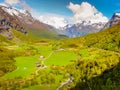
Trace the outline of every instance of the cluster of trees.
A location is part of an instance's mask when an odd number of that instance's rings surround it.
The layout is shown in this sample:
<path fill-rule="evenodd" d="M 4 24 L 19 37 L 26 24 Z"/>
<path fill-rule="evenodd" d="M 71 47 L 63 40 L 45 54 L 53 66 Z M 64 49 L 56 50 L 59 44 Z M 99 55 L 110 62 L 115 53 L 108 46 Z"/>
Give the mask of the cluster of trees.
<path fill-rule="evenodd" d="M 35 75 L 37 74 L 33 73 L 28 77 L 26 79 L 21 77 L 15 77 L 14 79 L 10 79 L 0 80 L 0 88 L 3 90 L 20 90 L 24 88 L 30 88 L 28 87 L 38 85 L 45 86 L 52 85 L 56 87 L 56 89 L 58 85 L 59 87 L 60 83 L 61 83 L 67 78 L 70 76 L 64 72 L 66 71 L 62 70 L 66 68 L 64 67 L 52 65 L 50 68 L 51 69 L 44 69 L 39 71 L 38 74 L 40 75 Z"/>
<path fill-rule="evenodd" d="M 85 44 L 83 44 L 89 47 L 94 47 L 101 48 L 106 50 L 110 50 L 118 52 L 120 52 L 120 22 L 119 24 L 112 27 L 106 30 L 104 30 L 98 33 L 89 35 L 83 38 L 85 39 Z"/>
<path fill-rule="evenodd" d="M 11 72 L 17 68 L 16 63 L 15 65 L 16 61 L 14 59 L 16 58 L 14 57 L 23 56 L 29 56 L 34 55 L 39 53 L 37 49 L 31 46 L 26 46 L 28 47 L 23 50 L 11 50 L 4 47 L 8 47 L 6 46 L 1 45 L 0 48 L 0 77 L 9 72 Z"/>
<path fill-rule="evenodd" d="M 0 90 L 20 90 L 24 88 L 27 88 L 31 86 L 38 85 L 37 81 L 35 80 L 37 79 L 32 78 L 34 79 L 24 79 L 21 77 L 15 77 L 14 79 L 10 79 L 0 80 Z"/>
<path fill-rule="evenodd" d="M 2 76 L 6 73 L 10 72 L 16 69 L 14 57 L 15 57 L 17 56 L 16 52 L 9 50 L 3 47 L 0 47 L 0 76 Z"/>
<path fill-rule="evenodd" d="M 81 83 L 82 82 L 77 83 L 76 86 L 71 88 L 71 90 L 80 90 L 78 89 L 86 90 L 90 90 L 88 89 L 95 90 L 119 90 L 120 88 L 120 63 L 117 63 L 119 64 L 114 67 L 110 69 L 106 70 L 100 75 L 96 77 L 92 77 L 91 79 L 87 80 L 86 81 Z"/>
<path fill-rule="evenodd" d="M 21 56 L 33 56 L 37 54 L 40 54 L 39 50 L 34 46 L 26 44 L 22 44 L 21 46 L 20 44 L 20 48 L 22 48 L 22 52 L 21 50 L 22 53 Z"/>
<path fill-rule="evenodd" d="M 0 46 L 5 46 L 11 44 L 12 46 L 13 43 L 5 38 L 5 37 L 0 34 Z"/>
<path fill-rule="evenodd" d="M 66 66 L 59 66 L 51 65 L 49 69 L 44 69 L 39 71 L 38 74 L 40 75 L 36 75 L 35 73 L 28 77 L 30 79 L 24 79 L 20 77 L 19 77 L 12 79 L 6 79 L 6 80 L 3 84 L 3 80 L 0 81 L 0 87 L 6 89 L 14 90 L 18 89 L 29 88 L 30 86 L 39 85 L 43 86 L 42 85 L 46 86 L 49 85 L 53 85 L 57 88 L 61 83 L 70 78 L 70 74 L 71 76 L 72 74 L 73 82 L 68 86 L 61 87 L 65 90 L 68 90 L 71 86 L 71 90 L 89 90 L 87 89 L 96 90 L 104 90 L 104 88 L 111 88 L 115 87 L 115 86 L 119 80 L 116 78 L 120 78 L 120 73 L 116 70 L 119 70 L 120 68 L 119 67 L 115 68 L 115 66 L 119 63 L 120 57 L 120 56 L 112 51 L 103 50 L 94 48 L 85 49 L 80 52 L 78 52 L 78 56 L 79 55 L 77 60 L 71 60 L 71 62 Z M 84 55 L 83 52 L 86 53 L 87 51 L 87 55 Z M 112 72 L 108 72 L 109 70 L 111 71 L 112 69 Z M 115 82 L 113 85 L 113 81 L 115 80 Z M 118 83 L 120 83 L 119 81 Z M 112 85 L 114 86 L 111 86 Z"/>
<path fill-rule="evenodd" d="M 66 72 L 71 73 L 74 79 L 74 81 L 71 85 L 70 87 L 72 87 L 71 90 L 90 90 L 88 89 L 93 90 L 106 90 L 106 89 L 102 89 L 103 85 L 106 84 L 105 88 L 112 90 L 119 90 L 117 89 L 110 89 L 109 88 L 115 85 L 113 84 L 114 80 L 116 83 L 114 84 L 116 84 L 118 83 L 116 82 L 120 80 L 117 80 L 117 76 L 118 78 L 120 74 L 118 70 L 117 72 L 118 68 L 117 70 L 113 70 L 114 67 L 116 67 L 116 65 L 119 65 L 120 56 L 114 53 L 114 52 L 103 50 L 91 49 L 89 50 L 88 51 L 89 56 L 85 57 L 81 55 L 76 61 L 72 62 L 68 65 L 66 67 Z M 103 73 L 107 71 L 105 70 L 111 70 L 112 68 L 113 72 L 111 73 L 112 72 L 106 73 L 105 74 Z M 66 90 L 68 90 L 69 87 L 68 87 L 64 86 L 66 87 L 62 87 Z M 109 82 L 110 84 L 111 85 L 107 87 L 107 85 Z M 97 76 L 98 78 L 101 74 L 101 78 L 98 79 Z M 106 75 L 107 73 L 107 77 Z M 114 75 L 115 77 L 113 77 Z M 111 77 L 112 79 L 110 79 Z M 114 79 L 112 78 L 116 78 Z M 108 78 L 108 82 L 107 80 Z M 117 82 L 119 83 L 120 83 L 120 82 Z M 94 79 L 95 78 L 97 79 Z M 105 80 L 105 83 L 104 82 Z"/>
<path fill-rule="evenodd" d="M 76 48 L 80 49 L 82 48 L 93 49 L 90 54 L 88 55 L 92 57 L 90 57 L 82 58 L 84 57 L 80 54 L 82 56 L 81 60 L 80 58 L 75 62 L 74 62 L 67 66 L 68 67 L 67 70 L 69 70 L 70 73 L 71 71 L 74 77 L 74 83 L 70 85 L 72 86 L 71 90 L 107 90 L 119 90 L 120 88 L 120 67 L 119 60 L 120 62 L 120 27 L 120 23 L 116 25 L 106 30 L 104 30 L 100 32 L 84 36 L 80 38 L 75 38 L 70 41 L 69 39 L 67 44 L 66 45 L 64 40 L 63 42 L 64 42 L 63 46 L 65 46 L 69 48 L 71 48 L 71 44 L 77 45 L 79 47 L 73 47 Z M 64 87 L 65 90 L 69 89 L 66 87 Z M 95 51 L 99 51 L 100 52 L 97 52 Z M 97 53 L 98 55 L 95 54 Z"/>

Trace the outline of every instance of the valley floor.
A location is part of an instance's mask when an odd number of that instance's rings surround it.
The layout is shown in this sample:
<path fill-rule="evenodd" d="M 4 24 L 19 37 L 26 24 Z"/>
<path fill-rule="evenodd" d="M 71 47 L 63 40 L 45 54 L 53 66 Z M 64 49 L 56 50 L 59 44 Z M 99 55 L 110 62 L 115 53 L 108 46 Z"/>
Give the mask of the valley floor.
<path fill-rule="evenodd" d="M 35 43 L 34 45 L 32 45 L 12 46 L 6 47 L 11 50 L 21 51 L 25 51 L 24 55 L 20 56 L 15 58 L 15 65 L 17 66 L 16 70 L 13 71 L 6 74 L 2 77 L 1 78 L 0 82 L 5 81 L 4 83 L 0 83 L 1 87 L 0 90 L 8 89 L 9 90 L 16 90 L 20 89 L 25 90 L 61 90 L 62 88 L 66 90 L 67 90 L 71 87 L 73 87 L 78 84 L 77 83 L 78 81 L 80 82 L 84 82 L 85 80 L 89 80 L 90 78 L 99 76 L 100 75 L 106 70 L 112 68 L 118 64 L 120 55 L 118 52 L 101 49 L 95 48 L 65 48 L 61 48 L 54 50 L 51 45 L 38 45 L 36 47 Z M 6 84 L 7 86 L 7 87 L 5 86 Z M 84 78 L 87 77 L 86 79 Z M 14 84 L 9 84 L 12 83 Z M 3 84 L 3 88 L 2 86 Z"/>
<path fill-rule="evenodd" d="M 35 48 L 30 49 L 34 52 L 37 52 L 37 54 L 32 56 L 31 55 L 25 56 L 16 57 L 15 59 L 17 68 L 13 71 L 8 73 L 2 77 L 0 78 L 4 80 L 10 79 L 14 79 L 13 80 L 17 78 L 19 78 L 21 82 L 22 78 L 24 82 L 24 78 L 26 80 L 30 79 L 34 79 L 37 75 L 38 78 L 40 75 L 40 71 L 45 72 L 43 71 L 47 72 L 46 71 L 50 73 L 49 71 L 52 71 L 52 68 L 57 70 L 56 66 L 57 67 L 60 68 L 64 68 L 64 66 L 66 66 L 71 60 L 75 60 L 77 58 L 77 54 L 76 54 L 73 52 L 66 50 L 62 49 L 54 50 L 53 51 L 51 45 L 38 45 L 40 46 L 31 45 Z M 44 83 L 43 86 L 41 85 L 43 84 L 39 85 L 38 85 L 33 88 L 35 88 L 40 87 L 38 88 L 47 88 L 47 87 L 49 88 L 51 87 L 52 89 L 50 90 L 54 90 L 53 88 L 57 88 L 58 84 L 60 84 L 59 80 L 61 79 L 59 78 L 63 78 L 63 75 L 59 75 L 58 78 L 55 74 L 56 79 L 59 79 L 56 82 L 57 84 L 51 86 L 51 84 L 49 87 L 49 84 L 44 87 Z M 11 46 L 7 47 L 8 49 L 13 50 L 26 50 L 31 47 L 31 46 L 27 45 L 23 45 L 25 46 Z M 40 56 L 43 56 L 44 58 L 44 60 L 42 61 L 40 58 Z M 30 90 L 32 90 L 32 87 L 30 87 Z M 29 54 L 29 52 L 25 52 L 28 54 Z M 45 61 L 44 62 L 44 66 L 42 62 Z M 36 81 L 39 82 L 39 80 Z M 45 83 L 47 82 L 43 82 Z M 50 89 L 46 89 L 48 90 Z"/>

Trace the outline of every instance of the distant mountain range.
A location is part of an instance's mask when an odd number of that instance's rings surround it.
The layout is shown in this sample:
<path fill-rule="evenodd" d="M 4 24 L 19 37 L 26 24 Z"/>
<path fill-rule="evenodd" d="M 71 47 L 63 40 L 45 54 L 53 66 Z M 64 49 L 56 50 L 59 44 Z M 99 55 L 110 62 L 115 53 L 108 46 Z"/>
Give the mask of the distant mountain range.
<path fill-rule="evenodd" d="M 68 9 L 72 10 L 74 14 L 71 21 L 72 24 L 64 18 L 55 16 L 51 17 L 53 16 L 40 16 L 39 20 L 44 23 L 48 24 L 56 28 L 57 30 L 58 28 L 58 33 L 66 35 L 69 37 L 74 37 L 81 36 L 86 34 L 100 31 L 108 21 L 107 17 L 106 17 L 93 6 L 90 4 L 86 2 L 82 2 L 82 4 L 77 6 L 75 6 L 77 7 L 73 9 L 74 5 L 75 4 L 71 3 L 70 4 L 68 7 Z M 82 11 L 79 11 L 80 10 Z"/>
<path fill-rule="evenodd" d="M 91 33 L 98 32 L 105 29 L 110 27 L 120 22 L 120 13 L 114 13 L 110 20 L 109 20 L 105 22 L 106 21 L 96 22 L 92 22 L 92 20 L 84 20 L 78 23 L 74 24 L 69 24 L 64 23 L 64 26 L 66 24 L 66 26 L 56 28 L 56 26 L 54 27 L 53 23 L 52 26 L 57 29 L 56 32 L 60 34 L 65 35 L 72 38 L 72 37 L 76 37 L 85 35 Z M 65 22 L 64 19 L 63 21 Z"/>
<path fill-rule="evenodd" d="M 114 13 L 112 17 L 108 22 L 104 23 L 100 22 L 96 23 L 90 23 L 90 20 L 89 22 L 83 21 L 82 23 L 78 23 L 71 26 L 72 27 L 66 27 L 68 26 L 65 27 L 66 33 L 67 36 L 72 37 L 82 36 L 89 33 L 100 32 L 98 31 L 103 30 L 117 24 L 120 22 L 120 13 Z"/>
<path fill-rule="evenodd" d="M 64 18 L 63 17 L 51 16 L 47 15 L 49 16 L 40 16 L 39 20 L 42 22 L 52 26 L 57 29 L 56 32 L 58 32 L 60 34 L 65 35 L 69 37 L 75 37 L 82 36 L 86 34 L 97 32 L 99 32 L 99 31 L 110 27 L 119 22 L 120 22 L 120 13 L 115 13 L 110 20 L 106 19 L 108 18 L 106 17 L 93 6 L 90 4 L 86 2 L 83 2 L 81 5 L 73 9 L 74 4 L 72 3 L 70 3 L 70 6 L 68 8 L 72 10 L 74 14 L 73 19 L 72 17 L 73 21 L 71 25 L 69 22 L 70 21 L 68 21 Z M 82 12 L 77 10 L 79 9 L 78 8 L 80 9 L 81 7 Z"/>
<path fill-rule="evenodd" d="M 58 34 L 65 35 L 71 38 L 76 37 L 82 36 L 90 33 L 98 32 L 105 29 L 110 27 L 120 22 L 120 13 L 114 13 L 110 20 L 109 20 L 106 22 L 96 22 L 98 23 L 94 22 L 96 23 L 91 23 L 91 21 L 86 21 L 88 20 L 84 21 L 80 22 L 81 23 L 71 24 L 67 24 L 66 26 L 55 29 L 56 27 L 53 28 L 53 30 L 55 30 Z"/>
<path fill-rule="evenodd" d="M 80 19 L 77 23 L 71 24 L 63 18 L 55 17 L 50 16 L 45 18 L 41 16 L 41 18 L 37 19 L 33 17 L 29 11 L 25 10 L 20 10 L 12 7 L 6 6 L 1 6 L 0 4 L 0 21 L 4 20 L 4 26 L 1 21 L 0 23 L 0 34 L 4 35 L 5 36 L 9 39 L 11 39 L 15 37 L 14 33 L 9 29 L 11 28 L 15 30 L 19 31 L 25 34 L 29 33 L 30 34 L 35 37 L 55 38 L 59 36 L 65 37 L 65 36 L 73 38 L 72 37 L 84 36 L 83 35 L 100 31 L 100 30 L 108 28 L 120 22 L 120 13 L 114 13 L 114 14 L 110 20 L 108 21 L 102 14 L 97 11 L 99 13 L 96 13 L 92 18 L 84 19 Z M 86 6 L 86 3 L 83 3 L 82 6 Z M 98 19 L 98 21 L 96 20 L 94 19 Z M 98 17 L 97 15 L 98 14 Z"/>
<path fill-rule="evenodd" d="M 98 32 L 100 30 L 104 27 L 105 23 L 93 23 L 95 24 L 86 23 L 83 21 L 82 23 L 78 23 L 73 25 L 70 27 L 66 27 L 65 31 L 66 29 L 66 35 L 70 37 L 73 37 L 82 36 L 89 33 Z"/>

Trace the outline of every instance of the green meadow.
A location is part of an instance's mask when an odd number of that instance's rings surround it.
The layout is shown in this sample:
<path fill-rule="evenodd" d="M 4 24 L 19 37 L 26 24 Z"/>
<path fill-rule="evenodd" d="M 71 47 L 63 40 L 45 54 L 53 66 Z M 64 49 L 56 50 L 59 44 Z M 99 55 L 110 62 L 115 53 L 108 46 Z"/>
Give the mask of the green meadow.
<path fill-rule="evenodd" d="M 4 78 L 13 78 L 21 76 L 19 77 L 25 77 L 29 75 L 30 74 L 35 71 L 35 62 L 39 60 L 38 59 L 37 56 L 32 56 L 28 57 L 19 57 L 15 58 L 16 62 L 17 69 L 14 71 L 5 75 Z"/>
<path fill-rule="evenodd" d="M 77 56 L 74 52 L 66 51 L 53 51 L 51 48 L 51 46 L 39 45 L 41 46 L 35 46 L 35 47 L 38 51 L 39 54 L 34 56 L 26 56 L 16 57 L 15 59 L 17 68 L 16 70 L 9 73 L 2 77 L 5 78 L 9 78 L 22 77 L 24 78 L 28 76 L 32 73 L 35 73 L 36 69 L 37 69 L 36 64 L 36 62 L 41 62 L 41 59 L 40 61 L 39 56 L 44 56 L 45 58 L 44 63 L 45 61 L 45 65 L 49 68 L 45 68 L 48 69 L 49 69 L 50 66 L 53 65 L 64 66 L 68 64 L 71 60 L 75 60 Z M 21 50 L 26 48 L 26 49 L 30 47 L 25 46 L 23 47 L 18 47 L 14 48 L 17 50 Z"/>
<path fill-rule="evenodd" d="M 30 87 L 26 89 L 22 89 L 25 90 L 56 90 L 57 87 L 55 86 L 32 86 L 34 87 Z"/>

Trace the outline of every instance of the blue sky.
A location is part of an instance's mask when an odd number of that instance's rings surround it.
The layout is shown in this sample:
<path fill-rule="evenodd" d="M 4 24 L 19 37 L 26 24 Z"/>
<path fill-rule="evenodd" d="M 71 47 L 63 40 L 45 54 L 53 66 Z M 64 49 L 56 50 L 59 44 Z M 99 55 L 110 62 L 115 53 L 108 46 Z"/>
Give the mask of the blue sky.
<path fill-rule="evenodd" d="M 38 11 L 42 13 L 52 13 L 59 14 L 67 16 L 72 16 L 72 12 L 67 8 L 66 8 L 69 3 L 72 2 L 75 4 L 79 4 L 83 2 L 84 1 L 85 3 L 85 1 L 93 5 L 94 6 L 101 12 L 106 16 L 109 18 L 111 17 L 114 12 L 116 12 L 120 11 L 120 0 L 26 0 L 26 1 L 31 7 L 36 9 Z"/>
<path fill-rule="evenodd" d="M 99 11 L 103 13 L 103 15 L 108 16 L 106 17 L 110 18 L 114 12 L 120 12 L 120 0 L 21 0 L 19 1 L 23 1 L 21 2 L 25 1 L 28 6 L 29 4 L 29 8 L 30 7 L 40 14 L 56 14 L 65 16 L 69 16 L 68 17 L 73 15 L 72 11 L 67 8 L 67 4 L 68 6 L 70 2 L 71 2 L 75 4 L 80 4 L 84 1 L 85 2 L 87 2 L 96 7 L 98 10 Z M 5 1 L 4 0 L 0 0 L 1 3 Z M 15 5 L 18 7 L 18 6 L 20 7 L 19 5 Z"/>

